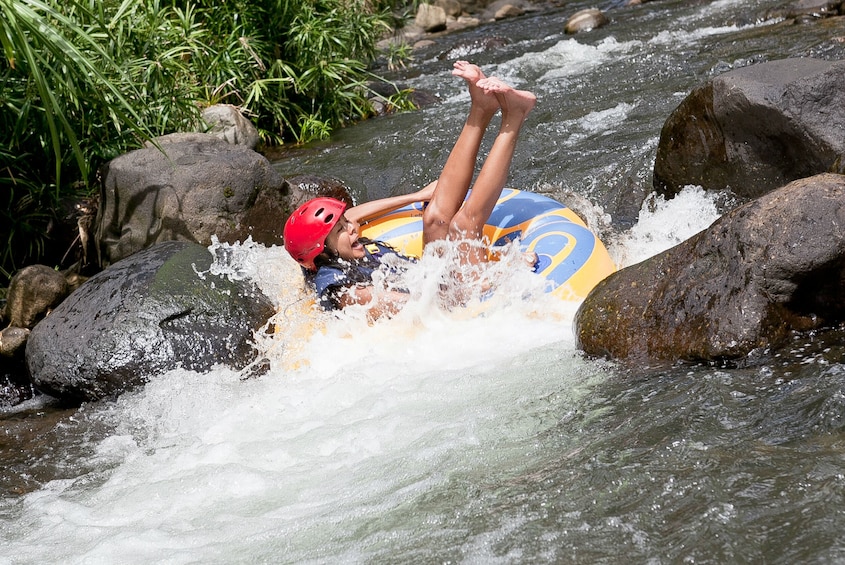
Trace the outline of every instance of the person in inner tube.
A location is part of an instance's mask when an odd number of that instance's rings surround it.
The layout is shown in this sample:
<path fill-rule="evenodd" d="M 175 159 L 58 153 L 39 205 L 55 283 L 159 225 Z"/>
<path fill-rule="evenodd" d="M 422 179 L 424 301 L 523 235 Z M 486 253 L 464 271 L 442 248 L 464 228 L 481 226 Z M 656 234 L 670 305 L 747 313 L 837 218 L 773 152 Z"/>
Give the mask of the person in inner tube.
<path fill-rule="evenodd" d="M 360 223 L 411 203 L 428 202 L 423 214 L 423 244 L 439 240 L 481 240 L 483 226 L 489 218 L 507 180 L 519 133 L 526 118 L 537 101 L 532 92 L 516 90 L 496 77 L 487 78 L 478 66 L 464 61 L 457 61 L 451 73 L 466 80 L 471 100 L 469 115 L 438 179 L 415 193 L 380 199 L 349 208 L 342 201 L 325 197 L 312 199 L 301 206 L 287 220 L 284 230 L 284 245 L 288 252 L 303 268 L 306 278 L 314 287 L 321 305 L 328 309 L 340 309 L 353 304 L 366 305 L 371 319 L 397 313 L 407 299 L 407 294 L 399 291 L 372 292 L 372 274 L 386 254 L 398 253 L 387 245 L 359 237 Z M 477 157 L 486 128 L 500 109 L 502 116 L 501 127 L 468 197 Z M 461 261 L 474 264 L 487 260 L 486 252 L 475 245 L 467 245 Z"/>

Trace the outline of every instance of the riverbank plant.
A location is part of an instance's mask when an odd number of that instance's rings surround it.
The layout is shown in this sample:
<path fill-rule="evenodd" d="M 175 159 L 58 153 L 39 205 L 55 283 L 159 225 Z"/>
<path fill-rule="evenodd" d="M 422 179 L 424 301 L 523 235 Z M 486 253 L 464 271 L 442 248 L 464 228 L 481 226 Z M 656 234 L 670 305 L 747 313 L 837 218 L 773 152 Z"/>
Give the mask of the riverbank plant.
<path fill-rule="evenodd" d="M 0 61 L 0 204 L 2 208 L 0 282 L 5 282 L 18 267 L 37 261 L 57 261 L 68 250 L 55 248 L 63 201 L 95 194 L 98 168 L 105 162 L 140 145 L 143 140 L 170 132 L 201 129 L 200 111 L 215 102 L 238 105 L 257 126 L 264 143 L 306 142 L 328 136 L 335 128 L 370 115 L 368 81 L 379 80 L 366 69 L 376 55 L 376 42 L 390 29 L 394 16 L 385 0 L 0 0 L 0 41 L 4 53 Z M 387 102 L 407 108 L 407 93 L 398 93 Z"/>

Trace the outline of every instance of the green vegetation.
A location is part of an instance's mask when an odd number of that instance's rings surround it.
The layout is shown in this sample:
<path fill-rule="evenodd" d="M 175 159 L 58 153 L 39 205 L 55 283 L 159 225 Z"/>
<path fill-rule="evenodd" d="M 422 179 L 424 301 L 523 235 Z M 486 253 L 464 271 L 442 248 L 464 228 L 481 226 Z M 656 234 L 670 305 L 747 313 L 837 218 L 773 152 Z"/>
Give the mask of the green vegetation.
<path fill-rule="evenodd" d="M 376 42 L 396 24 L 390 0 L 0 0 L 0 82 L 0 245 L 0 282 L 23 265 L 50 258 L 48 248 L 63 202 L 94 194 L 98 167 L 109 160 L 140 145 L 144 139 L 171 132 L 197 129 L 202 108 L 215 103 L 231 103 L 251 118 L 265 143 L 304 142 L 328 137 L 334 129 L 371 114 L 366 82 L 377 79 L 366 68 L 376 56 Z M 409 107 L 407 92 L 398 92 L 386 102 L 400 110 Z"/>

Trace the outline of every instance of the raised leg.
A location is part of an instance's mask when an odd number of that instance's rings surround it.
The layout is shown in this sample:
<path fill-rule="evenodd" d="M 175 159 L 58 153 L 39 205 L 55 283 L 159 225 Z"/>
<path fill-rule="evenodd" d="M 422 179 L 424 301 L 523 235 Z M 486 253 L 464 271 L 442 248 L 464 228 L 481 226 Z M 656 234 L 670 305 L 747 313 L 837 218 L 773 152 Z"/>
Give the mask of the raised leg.
<path fill-rule="evenodd" d="M 449 156 L 438 180 L 436 190 L 423 215 L 423 239 L 424 243 L 446 238 L 449 231 L 450 223 L 465 199 L 474 175 L 477 156 L 486 128 L 500 106 L 500 99 L 492 91 L 479 88 L 476 84 L 486 78 L 480 68 L 465 61 L 459 61 L 454 64 L 452 75 L 462 77 L 467 83 L 471 99 L 471 106 L 468 118 Z"/>
<path fill-rule="evenodd" d="M 449 224 L 447 236 L 450 239 L 468 239 L 481 240 L 483 227 L 488 219 L 507 181 L 519 134 L 525 119 L 536 103 L 536 98 L 531 92 L 516 90 L 497 78 L 486 78 L 477 81 L 475 87 L 496 97 L 502 110 L 502 121 L 501 128 L 474 184 L 472 192 L 463 207 L 457 211 Z M 469 263 L 476 263 L 486 259 L 486 254 L 476 246 L 468 245 L 466 258 Z"/>

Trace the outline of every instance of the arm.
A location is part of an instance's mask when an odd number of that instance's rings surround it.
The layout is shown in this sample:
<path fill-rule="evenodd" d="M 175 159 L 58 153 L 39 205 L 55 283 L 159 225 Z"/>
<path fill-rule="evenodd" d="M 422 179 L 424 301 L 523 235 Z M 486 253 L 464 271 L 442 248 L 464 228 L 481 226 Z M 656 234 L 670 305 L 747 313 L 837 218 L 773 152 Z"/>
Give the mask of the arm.
<path fill-rule="evenodd" d="M 364 203 L 353 207 L 346 210 L 344 214 L 348 220 L 355 222 L 359 224 L 380 215 L 409 204 L 431 200 L 437 181 L 435 181 L 418 191 L 413 193 L 384 198 Z"/>
<path fill-rule="evenodd" d="M 408 299 L 409 295 L 405 293 L 396 291 L 388 291 L 380 294 L 376 300 L 373 300 L 372 285 L 356 285 L 351 287 L 340 295 L 338 301 L 341 308 L 355 304 L 368 306 L 368 319 L 372 321 L 376 320 L 385 315 L 389 317 L 397 314 Z"/>

